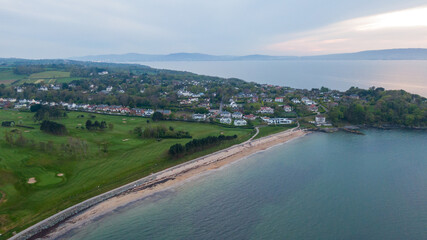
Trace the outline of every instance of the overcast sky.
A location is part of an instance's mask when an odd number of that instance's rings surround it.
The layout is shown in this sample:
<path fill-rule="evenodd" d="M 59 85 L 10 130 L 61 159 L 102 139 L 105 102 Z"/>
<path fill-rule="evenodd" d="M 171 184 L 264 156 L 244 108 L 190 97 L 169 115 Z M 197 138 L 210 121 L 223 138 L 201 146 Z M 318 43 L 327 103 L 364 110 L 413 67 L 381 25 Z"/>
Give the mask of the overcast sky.
<path fill-rule="evenodd" d="M 0 0 L 0 57 L 45 58 L 61 58 L 86 55 L 134 52 L 138 53 L 161 54 L 180 52 L 196 52 L 220 55 L 268 54 L 273 55 L 313 55 L 329 53 L 349 52 L 373 49 L 427 47 L 427 0 L 251 0 L 133 0 Z"/>

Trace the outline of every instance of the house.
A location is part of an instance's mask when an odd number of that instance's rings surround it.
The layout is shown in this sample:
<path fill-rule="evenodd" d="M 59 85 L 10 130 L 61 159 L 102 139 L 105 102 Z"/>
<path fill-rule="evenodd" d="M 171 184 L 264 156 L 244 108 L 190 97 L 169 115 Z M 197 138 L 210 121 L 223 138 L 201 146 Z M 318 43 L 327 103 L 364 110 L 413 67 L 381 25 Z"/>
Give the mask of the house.
<path fill-rule="evenodd" d="M 17 87 L 16 90 L 18 93 L 21 93 L 25 90 L 23 88 L 19 87 Z"/>
<path fill-rule="evenodd" d="M 304 97 L 301 99 L 301 103 L 302 102 L 306 105 L 311 105 L 315 104 L 315 102 L 306 97 Z"/>
<path fill-rule="evenodd" d="M 248 115 L 243 116 L 244 119 L 251 120 L 255 120 L 256 118 L 256 116 L 252 114 Z"/>
<path fill-rule="evenodd" d="M 293 98 L 291 101 L 296 104 L 298 104 L 302 102 L 296 98 Z"/>
<path fill-rule="evenodd" d="M 272 114 L 274 113 L 274 109 L 273 109 L 270 107 L 261 107 L 260 110 L 256 111 L 259 113 L 266 114 Z"/>
<path fill-rule="evenodd" d="M 44 86 L 40 86 L 42 87 L 38 88 L 39 91 L 48 91 L 48 88 Z"/>
<path fill-rule="evenodd" d="M 144 115 L 146 116 L 150 116 L 155 112 L 151 109 L 147 109 L 145 110 L 144 111 Z"/>
<path fill-rule="evenodd" d="M 243 115 L 241 112 L 235 112 L 232 114 L 232 118 L 235 118 L 240 119 L 244 116 Z"/>
<path fill-rule="evenodd" d="M 225 124 L 231 124 L 232 123 L 232 119 L 230 118 L 220 118 L 220 123 Z"/>
<path fill-rule="evenodd" d="M 276 97 L 275 100 L 275 102 L 283 102 L 283 99 L 285 98 L 281 97 Z"/>
<path fill-rule="evenodd" d="M 323 115 L 316 115 L 315 117 L 315 121 L 317 125 L 322 125 L 326 123 L 326 117 Z"/>
<path fill-rule="evenodd" d="M 230 106 L 232 108 L 238 108 L 238 106 L 234 101 L 230 101 L 229 107 Z"/>
<path fill-rule="evenodd" d="M 193 114 L 192 116 L 193 120 L 202 121 L 206 120 L 206 114 Z"/>
<path fill-rule="evenodd" d="M 97 72 L 99 73 L 97 74 L 102 76 L 103 75 L 107 75 L 108 73 L 108 71 L 103 71 L 101 72 Z"/>
<path fill-rule="evenodd" d="M 317 112 L 318 111 L 318 107 L 316 105 L 312 104 L 313 105 L 310 105 L 309 104 L 308 109 L 313 112 Z"/>
<path fill-rule="evenodd" d="M 220 116 L 226 118 L 230 118 L 231 117 L 231 113 L 226 111 L 224 111 L 220 113 Z"/>
<path fill-rule="evenodd" d="M 110 92 L 114 89 L 112 88 L 114 87 L 110 86 L 106 88 L 105 92 L 109 93 Z"/>
<path fill-rule="evenodd" d="M 292 122 L 292 120 L 285 118 L 271 118 L 266 122 L 269 124 L 281 125 L 286 124 L 291 124 Z"/>
<path fill-rule="evenodd" d="M 239 120 L 235 120 L 234 123 L 235 126 L 246 126 L 247 125 L 247 121 L 242 119 L 237 119 Z"/>
<path fill-rule="evenodd" d="M 291 112 L 292 111 L 292 107 L 288 105 L 286 105 L 283 107 L 285 112 Z"/>

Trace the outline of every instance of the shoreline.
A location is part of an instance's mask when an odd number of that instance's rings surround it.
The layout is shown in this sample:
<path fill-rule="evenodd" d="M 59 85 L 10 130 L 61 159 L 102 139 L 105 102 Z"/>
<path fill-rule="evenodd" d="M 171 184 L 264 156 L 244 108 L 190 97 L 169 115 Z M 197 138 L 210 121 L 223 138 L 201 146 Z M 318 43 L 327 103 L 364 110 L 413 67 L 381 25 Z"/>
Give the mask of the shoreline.
<path fill-rule="evenodd" d="M 253 140 L 250 140 L 178 165 L 150 175 L 141 179 L 99 195 L 75 205 L 60 212 L 32 226 L 12 237 L 11 239 L 46 239 L 57 238 L 77 229 L 82 226 L 119 208 L 143 199 L 159 192 L 167 190 L 185 183 L 185 182 L 214 170 L 224 167 L 243 159 L 249 156 L 275 146 L 303 136 L 308 133 L 303 130 L 295 128 Z"/>

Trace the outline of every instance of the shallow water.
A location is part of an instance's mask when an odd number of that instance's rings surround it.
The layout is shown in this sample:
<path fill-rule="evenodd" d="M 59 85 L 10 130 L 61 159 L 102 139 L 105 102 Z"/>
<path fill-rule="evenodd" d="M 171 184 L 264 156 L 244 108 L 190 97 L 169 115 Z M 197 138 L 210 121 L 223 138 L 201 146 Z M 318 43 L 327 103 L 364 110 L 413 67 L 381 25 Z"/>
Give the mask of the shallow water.
<path fill-rule="evenodd" d="M 221 61 L 165 62 L 142 62 L 141 64 L 157 68 L 188 71 L 201 74 L 224 77 L 234 77 L 253 82 L 310 89 L 323 86 L 339 90 L 346 90 L 352 86 L 363 88 L 368 88 L 372 86 L 381 87 L 388 89 L 401 89 L 427 97 L 427 61 L 319 61 L 293 61 Z"/>
<path fill-rule="evenodd" d="M 222 169 L 203 176 L 170 190 L 164 191 L 120 209 L 62 238 L 65 239 L 427 239 L 427 149 L 427 133 L 419 131 L 388 131 L 366 130 L 364 136 L 344 133 L 325 134 L 321 133 L 312 134 L 256 154 Z"/>

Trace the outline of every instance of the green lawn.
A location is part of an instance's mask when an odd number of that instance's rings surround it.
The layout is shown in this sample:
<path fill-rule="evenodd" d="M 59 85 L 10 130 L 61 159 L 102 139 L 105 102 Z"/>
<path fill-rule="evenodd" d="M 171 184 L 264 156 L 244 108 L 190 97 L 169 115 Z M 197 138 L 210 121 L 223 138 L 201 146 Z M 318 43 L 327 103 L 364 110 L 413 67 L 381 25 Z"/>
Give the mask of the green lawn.
<path fill-rule="evenodd" d="M 70 77 L 70 72 L 54 71 L 45 71 L 43 72 L 35 73 L 30 75 L 29 78 L 30 79 L 38 79 L 55 78 L 65 78 Z"/>
<path fill-rule="evenodd" d="M 12 69 L 11 69 L 4 68 L 0 69 L 0 84 L 9 84 L 14 82 L 14 81 L 22 79 L 28 77 L 25 75 L 18 75 L 14 74 Z"/>
<path fill-rule="evenodd" d="M 23 125 L 35 127 L 35 129 L 18 128 L 24 137 L 30 140 L 34 140 L 36 145 L 40 142 L 53 141 L 53 146 L 59 150 L 52 152 L 43 152 L 32 147 L 11 147 L 5 142 L 4 133 L 15 128 L 0 127 L 0 192 L 4 192 L 6 201 L 0 204 L 0 233 L 4 235 L 0 238 L 10 236 L 11 232 L 21 230 L 63 209 L 83 200 L 137 179 L 177 164 L 235 144 L 247 140 L 252 134 L 253 129 L 225 128 L 213 124 L 180 122 L 176 121 L 168 122 L 147 123 L 147 118 L 102 115 L 96 114 L 96 120 L 114 124 L 113 130 L 90 132 L 79 127 L 84 126 L 90 114 L 72 112 L 68 114 L 68 118 L 56 121 L 66 125 L 70 135 L 59 137 L 46 134 L 39 130 L 39 125 L 33 122 L 31 113 L 23 112 L 0 110 L 0 122 L 13 119 L 17 124 L 20 120 Z M 164 139 L 160 141 L 153 139 L 139 139 L 129 132 L 137 126 L 145 128 L 146 124 L 172 126 L 176 131 L 180 130 L 189 131 L 193 138 L 199 138 L 223 133 L 227 135 L 238 135 L 238 139 L 223 143 L 219 146 L 176 160 L 170 159 L 167 152 L 170 146 L 176 143 L 184 144 L 191 139 Z M 89 147 L 87 157 L 72 158 L 60 153 L 61 144 L 67 144 L 70 137 L 86 140 Z M 108 153 L 104 153 L 98 149 L 100 143 L 108 143 Z M 28 178 L 35 178 L 36 184 L 27 184 Z M 83 119 L 76 116 L 84 114 Z"/>
<path fill-rule="evenodd" d="M 289 124 L 291 125 L 273 126 L 265 126 L 259 127 L 259 134 L 253 139 L 257 139 L 266 136 L 276 133 L 284 131 L 297 126 L 296 124 Z"/>
<path fill-rule="evenodd" d="M 28 83 L 38 83 L 53 84 L 58 83 L 71 82 L 71 81 L 80 79 L 82 78 L 76 78 L 70 77 L 70 72 L 56 71 L 45 71 L 43 72 L 35 73 L 28 76 L 23 75 L 20 79 L 19 84 Z M 21 75 L 17 75 L 17 76 L 21 76 Z"/>

